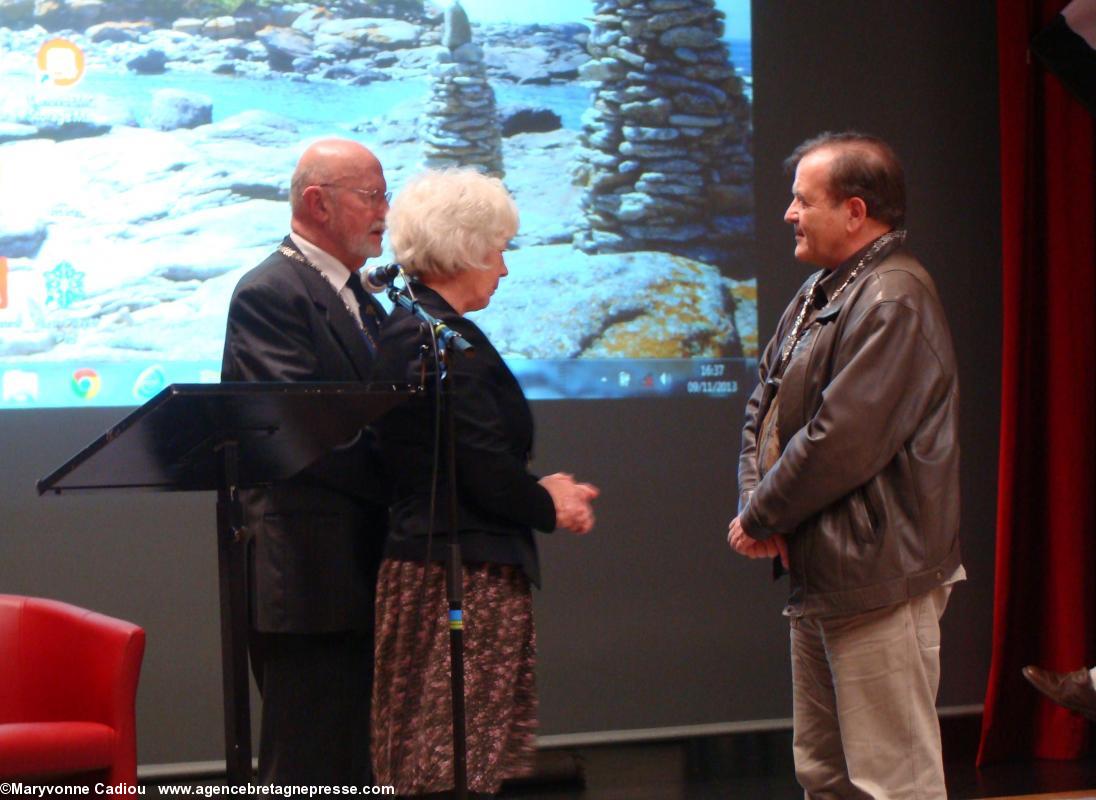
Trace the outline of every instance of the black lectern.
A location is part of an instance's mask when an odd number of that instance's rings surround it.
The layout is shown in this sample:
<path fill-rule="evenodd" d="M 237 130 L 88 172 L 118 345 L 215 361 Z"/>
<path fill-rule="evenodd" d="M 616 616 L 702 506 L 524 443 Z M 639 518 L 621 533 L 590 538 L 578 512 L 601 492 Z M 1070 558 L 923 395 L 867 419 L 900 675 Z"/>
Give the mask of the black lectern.
<path fill-rule="evenodd" d="M 143 489 L 165 491 L 217 490 L 218 552 L 227 780 L 232 784 L 243 784 L 251 780 L 251 750 L 247 658 L 247 593 L 245 583 L 245 555 L 238 489 L 264 485 L 291 477 L 333 449 L 353 442 L 363 427 L 414 394 L 410 388 L 353 383 L 226 383 L 171 385 L 118 423 L 72 459 L 37 484 L 38 494 L 109 489 Z"/>

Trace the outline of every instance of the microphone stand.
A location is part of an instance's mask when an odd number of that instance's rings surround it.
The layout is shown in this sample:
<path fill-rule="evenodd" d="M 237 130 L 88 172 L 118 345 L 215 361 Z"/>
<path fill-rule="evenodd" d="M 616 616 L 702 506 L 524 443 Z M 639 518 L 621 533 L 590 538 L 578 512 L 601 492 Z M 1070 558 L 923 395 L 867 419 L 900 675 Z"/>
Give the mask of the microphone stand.
<path fill-rule="evenodd" d="M 442 367 L 440 371 L 443 432 L 446 443 L 446 459 L 448 483 L 448 520 L 446 584 L 450 638 L 451 682 L 455 800 L 468 800 L 466 720 L 464 681 L 464 640 L 462 558 L 458 534 L 456 472 L 455 404 L 450 365 L 454 353 L 474 355 L 474 348 L 465 338 L 422 308 L 418 301 L 400 292 L 393 284 L 394 277 L 388 282 L 387 295 L 392 302 L 410 312 L 433 330 L 440 349 L 439 355 Z"/>

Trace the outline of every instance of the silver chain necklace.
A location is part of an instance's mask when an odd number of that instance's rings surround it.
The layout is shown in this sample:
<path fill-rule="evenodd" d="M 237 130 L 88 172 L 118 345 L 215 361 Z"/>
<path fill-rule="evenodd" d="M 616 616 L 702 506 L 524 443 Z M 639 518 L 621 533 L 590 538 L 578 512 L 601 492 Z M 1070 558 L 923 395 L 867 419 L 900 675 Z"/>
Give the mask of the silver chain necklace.
<path fill-rule="evenodd" d="M 793 326 L 785 341 L 777 373 L 781 375 L 796 345 L 804 333 L 802 327 L 819 281 L 823 278 L 825 271 L 818 273 L 804 294 Z M 828 299 L 827 304 L 837 299 L 858 275 L 861 269 L 884 247 L 894 241 L 903 242 L 908 232 L 900 229 L 887 232 L 878 238 L 864 254 L 847 276 Z"/>
<path fill-rule="evenodd" d="M 361 316 L 368 312 L 363 308 L 359 308 L 358 315 L 354 312 L 339 290 L 325 273 L 300 252 L 283 244 L 278 247 L 278 252 L 291 259 L 310 267 L 317 272 L 322 279 L 330 286 L 359 329 L 372 345 L 375 352 L 377 346 L 376 342 L 363 322 Z"/>

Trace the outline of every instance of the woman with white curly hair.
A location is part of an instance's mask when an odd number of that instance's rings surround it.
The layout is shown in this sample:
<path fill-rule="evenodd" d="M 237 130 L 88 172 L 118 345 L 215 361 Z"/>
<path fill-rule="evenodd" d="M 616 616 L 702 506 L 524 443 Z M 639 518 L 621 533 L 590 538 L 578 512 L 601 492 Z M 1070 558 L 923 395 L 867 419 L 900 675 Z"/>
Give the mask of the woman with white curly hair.
<path fill-rule="evenodd" d="M 518 227 L 517 208 L 501 182 L 468 169 L 426 173 L 412 180 L 395 199 L 387 216 L 391 244 L 420 305 L 472 344 L 475 356 L 454 355 L 449 365 L 455 416 L 458 532 L 463 558 L 466 720 L 469 788 L 477 797 L 494 795 L 503 780 L 531 772 L 537 712 L 534 673 L 535 643 L 530 585 L 541 580 L 533 529 L 549 532 L 559 526 L 581 535 L 593 528 L 596 488 L 561 472 L 538 479 L 526 469 L 533 447 L 533 416 L 517 381 L 484 333 L 463 315 L 486 307 L 507 271 L 503 253 Z M 377 585 L 376 638 L 372 749 L 376 783 L 394 786 L 398 795 L 447 797 L 454 787 L 449 661 L 449 632 L 445 577 L 448 492 L 443 474 L 431 520 L 431 488 L 434 460 L 434 417 L 429 392 L 386 415 L 378 425 L 385 466 L 394 483 L 388 539 Z M 418 370 L 422 345 L 430 341 L 416 317 L 398 306 L 384 324 L 373 379 L 403 383 Z"/>

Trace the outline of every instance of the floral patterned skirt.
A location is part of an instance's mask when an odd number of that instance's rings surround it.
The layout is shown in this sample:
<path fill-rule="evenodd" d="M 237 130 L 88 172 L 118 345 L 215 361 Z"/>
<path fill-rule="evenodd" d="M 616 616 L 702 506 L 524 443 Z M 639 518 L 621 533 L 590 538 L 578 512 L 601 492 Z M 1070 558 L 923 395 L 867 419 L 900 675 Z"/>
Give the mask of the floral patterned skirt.
<path fill-rule="evenodd" d="M 454 788 L 448 611 L 444 564 L 389 560 L 382 562 L 376 592 L 376 636 L 371 739 L 375 783 L 394 786 L 398 796 L 446 791 Z M 529 582 L 519 566 L 478 563 L 464 566 L 464 644 L 468 789 L 473 792 L 495 794 L 504 779 L 531 774 L 533 767 L 537 704 L 535 682 L 535 638 Z"/>

